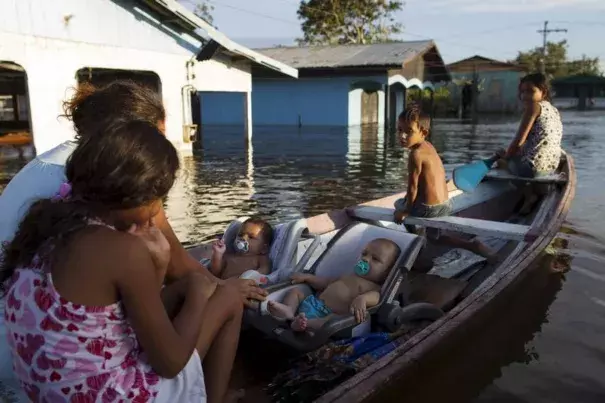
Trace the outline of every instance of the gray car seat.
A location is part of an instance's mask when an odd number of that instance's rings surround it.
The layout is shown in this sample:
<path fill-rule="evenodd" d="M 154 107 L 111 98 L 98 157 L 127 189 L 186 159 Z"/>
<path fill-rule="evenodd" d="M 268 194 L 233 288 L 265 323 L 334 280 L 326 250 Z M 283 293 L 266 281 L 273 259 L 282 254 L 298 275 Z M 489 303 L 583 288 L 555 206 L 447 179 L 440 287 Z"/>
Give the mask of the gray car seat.
<path fill-rule="evenodd" d="M 385 238 L 393 241 L 400 247 L 400 252 L 381 289 L 381 297 L 378 305 L 369 309 L 369 320 L 358 325 L 353 315 L 341 315 L 327 322 L 321 329 L 298 333 L 291 330 L 288 323 L 281 322 L 266 312 L 266 304 L 263 304 L 264 309 L 254 317 L 249 316 L 247 320 L 248 324 L 270 337 L 274 338 L 287 345 L 301 351 L 312 351 L 334 338 L 345 338 L 357 336 L 369 332 L 373 321 L 382 327 L 392 328 L 406 318 L 412 318 L 404 310 L 409 309 L 421 315 L 428 315 L 424 310 L 435 311 L 428 305 L 400 308 L 396 298 L 406 274 L 413 264 L 424 243 L 424 239 L 419 236 L 362 222 L 355 222 L 342 229 L 328 244 L 326 249 L 310 268 L 302 272 L 322 276 L 337 277 L 353 272 L 356 263 L 365 245 L 372 240 L 379 238 Z M 293 285 L 289 283 L 279 289 L 271 287 L 274 291 L 268 296 L 268 300 L 281 301 L 291 289 L 298 287 L 307 295 L 315 292 L 306 284 Z"/>
<path fill-rule="evenodd" d="M 300 256 L 317 246 L 317 237 L 313 235 L 308 234 L 306 219 L 300 219 L 278 224 L 274 226 L 274 235 L 269 255 L 272 265 L 272 271 L 269 277 L 270 284 L 289 277 L 290 273 L 295 269 Z M 228 251 L 234 253 L 234 242 L 240 230 L 242 224 L 249 217 L 242 217 L 230 223 L 223 235 L 223 240 Z"/>

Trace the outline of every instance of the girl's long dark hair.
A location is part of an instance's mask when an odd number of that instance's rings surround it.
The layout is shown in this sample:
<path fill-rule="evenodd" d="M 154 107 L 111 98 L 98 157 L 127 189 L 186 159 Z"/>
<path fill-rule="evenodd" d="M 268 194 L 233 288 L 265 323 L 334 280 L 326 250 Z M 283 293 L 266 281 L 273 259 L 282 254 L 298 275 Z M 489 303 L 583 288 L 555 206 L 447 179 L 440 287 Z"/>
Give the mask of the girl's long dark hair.
<path fill-rule="evenodd" d="M 65 200 L 41 199 L 33 204 L 19 226 L 15 236 L 11 242 L 3 246 L 3 259 L 0 265 L 0 286 L 4 292 L 8 280 L 16 268 L 29 265 L 37 254 L 43 260 L 47 258 L 51 250 L 58 254 L 74 234 L 88 225 L 89 219 L 103 217 L 107 212 L 143 206 L 167 195 L 174 183 L 179 166 L 179 160 L 175 148 L 154 125 L 142 121 L 117 122 L 100 133 L 83 137 L 67 162 L 65 169 L 67 179 L 71 186 L 71 197 Z"/>

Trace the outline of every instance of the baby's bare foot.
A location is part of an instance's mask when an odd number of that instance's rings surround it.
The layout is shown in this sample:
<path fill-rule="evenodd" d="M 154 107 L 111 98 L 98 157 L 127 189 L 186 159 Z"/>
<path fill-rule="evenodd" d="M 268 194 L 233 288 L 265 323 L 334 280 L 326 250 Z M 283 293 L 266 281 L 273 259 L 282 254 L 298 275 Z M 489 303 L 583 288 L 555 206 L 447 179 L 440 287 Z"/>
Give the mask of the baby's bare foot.
<path fill-rule="evenodd" d="M 283 319 L 288 320 L 294 318 L 294 313 L 292 309 L 286 305 L 275 301 L 268 301 L 267 308 L 270 314 L 274 317 L 278 319 Z"/>
<path fill-rule="evenodd" d="M 292 330 L 296 331 L 297 332 L 303 332 L 307 329 L 308 321 L 304 313 L 301 313 L 295 317 L 291 325 Z"/>

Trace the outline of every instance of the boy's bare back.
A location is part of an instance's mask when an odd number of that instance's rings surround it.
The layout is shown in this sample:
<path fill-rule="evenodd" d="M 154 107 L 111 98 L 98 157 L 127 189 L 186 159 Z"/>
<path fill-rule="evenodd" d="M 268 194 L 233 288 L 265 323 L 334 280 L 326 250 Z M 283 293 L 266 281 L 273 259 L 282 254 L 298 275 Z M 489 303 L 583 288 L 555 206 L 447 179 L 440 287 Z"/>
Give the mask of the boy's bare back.
<path fill-rule="evenodd" d="M 435 205 L 443 203 L 448 200 L 448 193 L 444 166 L 437 152 L 432 144 L 428 141 L 424 141 L 411 151 L 409 158 L 409 174 L 412 175 L 415 170 L 419 169 L 418 188 L 418 192 L 416 198 L 415 203 L 422 203 L 428 205 Z"/>
<path fill-rule="evenodd" d="M 327 307 L 337 314 L 349 314 L 351 304 L 355 298 L 370 291 L 380 291 L 380 285 L 355 275 L 345 275 L 329 285 L 318 297 L 323 300 Z"/>

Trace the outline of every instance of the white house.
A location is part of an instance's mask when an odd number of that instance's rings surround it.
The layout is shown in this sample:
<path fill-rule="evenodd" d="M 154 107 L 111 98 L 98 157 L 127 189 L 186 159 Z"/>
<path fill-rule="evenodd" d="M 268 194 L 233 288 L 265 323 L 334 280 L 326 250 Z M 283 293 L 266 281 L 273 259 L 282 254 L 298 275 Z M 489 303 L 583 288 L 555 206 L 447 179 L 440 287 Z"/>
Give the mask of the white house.
<path fill-rule="evenodd" d="M 0 124 L 14 114 L 17 128 L 32 132 L 36 151 L 41 153 L 72 137 L 73 131 L 70 122 L 58 118 L 62 111 L 61 103 L 69 94 L 68 90 L 82 80 L 102 81 L 117 77 L 137 77 L 156 86 L 161 92 L 167 111 L 167 136 L 182 151 L 191 150 L 191 140 L 196 130 L 191 108 L 191 95 L 200 92 L 239 92 L 244 98 L 244 109 L 232 112 L 245 115 L 247 137 L 251 137 L 251 69 L 271 69 L 290 77 L 298 77 L 298 70 L 237 44 L 173 0 L 1 0 L 0 6 L 0 106 L 7 108 L 4 113 L 0 109 Z M 23 93 L 18 92 L 18 78 L 21 74 Z"/>

